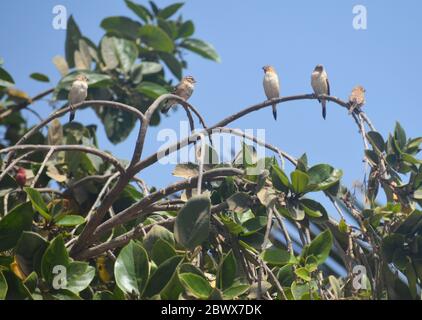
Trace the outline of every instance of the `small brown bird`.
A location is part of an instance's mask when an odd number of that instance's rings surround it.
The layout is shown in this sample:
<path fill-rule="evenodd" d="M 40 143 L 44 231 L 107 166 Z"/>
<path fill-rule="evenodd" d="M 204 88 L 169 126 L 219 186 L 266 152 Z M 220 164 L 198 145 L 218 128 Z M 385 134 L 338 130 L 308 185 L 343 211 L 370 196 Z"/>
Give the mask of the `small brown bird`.
<path fill-rule="evenodd" d="M 69 121 L 70 122 L 74 121 L 75 116 L 75 112 L 72 107 L 76 104 L 83 102 L 86 99 L 88 91 L 88 79 L 85 75 L 81 74 L 79 75 L 78 75 L 73 83 L 69 92 L 68 99 L 71 110 Z"/>
<path fill-rule="evenodd" d="M 267 65 L 262 68 L 264 71 L 265 75 L 263 81 L 264 90 L 268 100 L 278 98 L 280 93 L 279 79 L 277 74 L 275 70 L 272 66 Z M 276 121 L 277 118 L 277 113 L 276 104 L 272 105 L 273 116 Z"/>
<path fill-rule="evenodd" d="M 327 73 L 322 65 L 317 65 L 312 73 L 311 80 L 311 85 L 316 95 L 327 94 L 325 95 L 330 95 L 330 85 L 328 79 Z M 322 106 L 322 115 L 325 120 L 326 118 L 326 105 L 327 101 L 324 99 L 318 99 Z"/>
<path fill-rule="evenodd" d="M 181 82 L 175 87 L 172 93 L 173 94 L 179 96 L 186 101 L 190 98 L 194 90 L 196 81 L 192 76 L 187 76 L 183 78 L 182 78 Z M 164 103 L 164 105 L 161 110 L 162 113 L 167 113 L 173 106 L 177 105 L 177 101 L 173 99 L 170 99 Z"/>
<path fill-rule="evenodd" d="M 360 108 L 366 103 L 365 98 L 365 92 L 366 92 L 365 88 L 359 85 L 355 87 L 354 87 L 349 98 L 349 114 L 352 114 L 356 108 Z"/>
<path fill-rule="evenodd" d="M 19 167 L 16 174 L 15 179 L 18 185 L 22 188 L 25 186 L 27 178 L 26 177 L 26 172 L 24 168 L 20 167 Z"/>

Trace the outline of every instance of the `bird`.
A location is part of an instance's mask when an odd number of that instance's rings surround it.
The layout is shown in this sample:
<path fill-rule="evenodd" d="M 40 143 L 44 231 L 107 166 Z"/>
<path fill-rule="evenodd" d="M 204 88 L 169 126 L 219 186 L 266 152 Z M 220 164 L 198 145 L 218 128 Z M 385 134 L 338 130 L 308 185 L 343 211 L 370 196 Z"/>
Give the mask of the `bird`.
<path fill-rule="evenodd" d="M 322 95 L 320 94 L 330 95 L 330 85 L 329 83 L 327 74 L 324 67 L 322 65 L 318 64 L 312 73 L 311 80 L 311 85 L 316 95 Z M 322 106 L 322 115 L 325 120 L 326 118 L 326 105 L 327 101 L 324 99 L 318 99 Z"/>
<path fill-rule="evenodd" d="M 82 102 L 86 99 L 88 92 L 88 79 L 85 75 L 81 74 L 79 74 L 75 79 L 73 83 L 69 92 L 68 99 L 69 105 L 71 109 L 69 120 L 69 123 L 73 121 L 75 117 L 75 111 L 73 108 L 74 105 Z"/>
<path fill-rule="evenodd" d="M 266 95 L 269 100 L 279 97 L 280 89 L 278 76 L 275 70 L 272 66 L 267 65 L 263 67 L 262 68 L 265 73 L 263 81 L 264 90 Z M 272 105 L 273 116 L 276 121 L 277 119 L 277 113 L 276 104 Z"/>
<path fill-rule="evenodd" d="M 352 114 L 356 108 L 361 108 L 365 103 L 365 92 L 366 92 L 365 88 L 359 85 L 354 87 L 349 98 L 349 114 Z"/>
<path fill-rule="evenodd" d="M 182 78 L 181 82 L 176 86 L 172 92 L 172 94 L 176 95 L 180 97 L 184 100 L 187 101 L 191 96 L 195 88 L 195 86 L 196 80 L 191 76 L 187 76 Z M 164 105 L 161 110 L 162 113 L 165 114 L 174 106 L 178 103 L 175 99 L 170 99 L 164 103 Z"/>

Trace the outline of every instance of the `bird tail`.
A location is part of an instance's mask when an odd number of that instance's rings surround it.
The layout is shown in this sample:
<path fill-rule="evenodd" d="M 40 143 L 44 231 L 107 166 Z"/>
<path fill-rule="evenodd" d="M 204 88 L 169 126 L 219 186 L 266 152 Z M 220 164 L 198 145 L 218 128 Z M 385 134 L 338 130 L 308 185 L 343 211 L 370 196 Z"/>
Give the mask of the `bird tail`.
<path fill-rule="evenodd" d="M 272 107 L 273 116 L 276 121 L 277 119 L 277 111 L 276 104 L 273 104 Z"/>
<path fill-rule="evenodd" d="M 325 121 L 326 117 L 326 100 L 322 99 L 324 100 L 321 100 L 322 110 L 322 115 Z"/>
<path fill-rule="evenodd" d="M 75 111 L 72 110 L 70 113 L 69 120 L 69 122 L 72 122 L 74 120 L 75 116 Z"/>
<path fill-rule="evenodd" d="M 164 103 L 162 108 L 161 109 L 161 113 L 166 114 L 167 114 L 169 110 L 173 107 L 176 102 L 173 100 L 169 100 Z"/>

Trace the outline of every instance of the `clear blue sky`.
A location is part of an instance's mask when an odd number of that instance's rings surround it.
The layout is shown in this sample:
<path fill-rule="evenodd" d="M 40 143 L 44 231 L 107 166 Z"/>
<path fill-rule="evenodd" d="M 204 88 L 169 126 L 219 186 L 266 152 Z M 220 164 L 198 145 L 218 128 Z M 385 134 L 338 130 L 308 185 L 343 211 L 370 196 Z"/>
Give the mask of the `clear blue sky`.
<path fill-rule="evenodd" d="M 367 90 L 367 105 L 365 109 L 379 131 L 385 135 L 393 129 L 396 120 L 400 121 L 411 136 L 421 135 L 420 124 L 416 120 L 422 118 L 422 109 L 419 102 L 422 70 L 422 40 L 420 36 L 422 1 L 358 0 L 284 1 L 276 0 L 189 1 L 182 10 L 183 16 L 195 22 L 196 36 L 212 43 L 221 56 L 222 62 L 218 64 L 201 58 L 193 54 L 188 54 L 189 68 L 186 72 L 198 79 L 197 89 L 190 101 L 205 115 L 209 125 L 245 107 L 265 100 L 262 85 L 262 65 L 273 64 L 281 77 L 281 95 L 311 93 L 310 74 L 316 64 L 325 64 L 331 83 L 331 94 L 346 99 L 352 87 L 361 83 Z M 5 61 L 5 68 L 11 72 L 18 86 L 31 94 L 37 93 L 51 86 L 30 79 L 28 75 L 35 71 L 45 73 L 56 83 L 60 76 L 50 60 L 56 55 L 64 55 L 65 31 L 52 29 L 52 8 L 58 4 L 66 6 L 69 14 L 73 14 L 83 34 L 98 43 L 104 31 L 98 26 L 104 17 L 118 15 L 136 16 L 120 0 L 94 0 L 86 1 L 46 0 L 40 1 L 18 0 L 0 2 L 0 55 Z M 307 152 L 311 164 L 326 162 L 345 171 L 344 182 L 348 185 L 363 177 L 362 142 L 355 125 L 346 110 L 330 102 L 326 122 L 321 118 L 321 106 L 314 101 L 301 101 L 279 105 L 279 121 L 273 121 L 270 109 L 261 110 L 231 125 L 240 128 L 265 128 L 267 140 L 295 156 Z M 119 158 L 130 158 L 137 130 L 124 142 L 115 146 L 108 142 L 100 125 L 98 132 L 101 147 L 111 151 Z M 141 175 L 149 184 L 160 186 L 176 179 L 170 175 L 173 166 L 158 165 L 144 171 Z M 186 117 L 183 111 L 179 111 L 163 121 L 160 128 L 150 129 L 148 144 L 144 152 L 145 156 L 154 152 L 161 143 L 155 140 L 158 129 L 166 127 L 178 128 L 178 122 Z M 356 31 L 352 26 L 352 7 L 358 4 L 366 5 L 368 12 L 368 30 Z M 77 120 L 86 124 L 99 123 L 94 113 L 90 110 L 77 113 Z M 45 100 L 34 107 L 45 117 L 50 110 Z M 30 113 L 23 113 L 33 124 L 34 120 Z M 156 1 L 162 7 L 172 1 Z"/>

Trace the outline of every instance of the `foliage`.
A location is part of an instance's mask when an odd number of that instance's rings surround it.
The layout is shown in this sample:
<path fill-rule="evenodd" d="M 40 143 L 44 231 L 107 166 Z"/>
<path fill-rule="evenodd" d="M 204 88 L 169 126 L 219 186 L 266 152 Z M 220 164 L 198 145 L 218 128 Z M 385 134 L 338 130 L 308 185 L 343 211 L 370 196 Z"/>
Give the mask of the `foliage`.
<path fill-rule="evenodd" d="M 361 190 L 367 200 L 361 204 L 341 182 L 343 171 L 325 163 L 310 165 L 306 154 L 296 159 L 269 145 L 282 161 L 274 157 L 258 158 L 252 145 L 245 143 L 230 163 L 201 164 L 199 155 L 196 163 L 178 164 L 173 174 L 183 179 L 160 190 L 148 186 L 134 174 L 158 161 L 158 156 L 144 157 L 135 151 L 130 163 L 98 149 L 95 126 L 69 123 L 62 126 L 57 119 L 49 118 L 46 137 L 38 130 L 29 130 L 21 112 L 31 105 L 33 99 L 14 87 L 14 79 L 0 64 L 1 125 L 5 131 L 1 153 L 0 190 L 0 299 L 87 299 L 102 300 L 119 299 L 278 299 L 282 300 L 329 299 L 419 299 L 422 280 L 422 162 L 418 157 L 422 138 L 409 138 L 399 122 L 387 139 L 375 130 L 363 111 L 356 108 L 350 116 L 356 121 L 368 148 L 363 152 L 370 169 L 368 180 Z M 103 105 L 92 106 L 103 123 L 110 140 L 116 143 L 124 140 L 133 128 L 137 119 L 127 108 L 107 108 L 105 101 L 117 101 L 135 107 L 145 115 L 142 125 L 159 125 L 159 115 L 155 112 L 150 120 L 145 117 L 151 104 L 170 90 L 169 71 L 178 79 L 187 65 L 182 53 L 189 50 L 211 60 L 220 61 L 211 45 L 193 37 L 194 23 L 175 16 L 184 4 L 178 3 L 159 9 L 152 1 L 148 7 L 126 0 L 126 5 L 139 18 L 135 20 L 121 16 L 109 17 L 100 22 L 105 34 L 97 46 L 83 35 L 72 16 L 69 20 L 65 49 L 66 57 L 53 59 L 63 76 L 53 91 L 53 100 L 65 100 L 70 85 L 77 74 L 82 72 L 88 75 L 90 83 L 90 100 L 100 100 Z M 16 178 L 17 167 L 23 168 L 26 178 L 22 186 Z M 49 76 L 34 72 L 30 78 L 47 83 Z M 367 277 L 360 278 L 355 267 L 364 267 Z M 207 156 L 217 154 L 212 145 L 206 145 Z M 321 195 L 334 205 L 329 208 L 320 203 Z M 336 222 L 333 209 L 342 216 Z M 228 117 L 223 123 L 229 124 L 235 117 Z M 283 158 L 292 163 L 287 169 Z M 250 174 L 252 168 L 258 168 L 257 174 Z M 336 101 L 347 109 L 351 105 Z"/>

